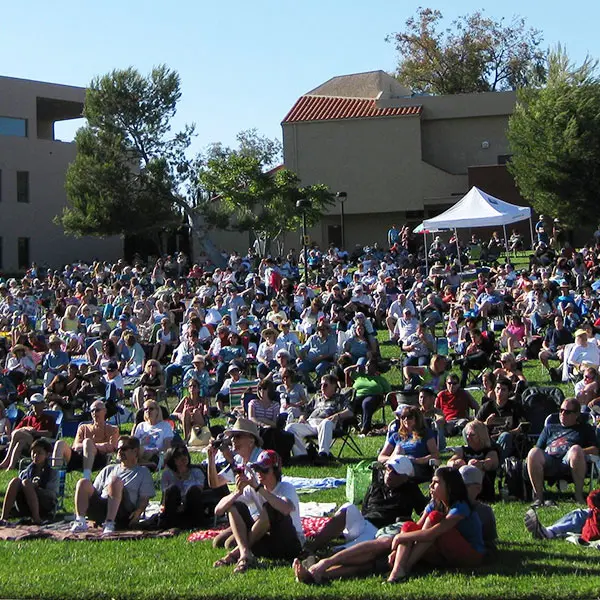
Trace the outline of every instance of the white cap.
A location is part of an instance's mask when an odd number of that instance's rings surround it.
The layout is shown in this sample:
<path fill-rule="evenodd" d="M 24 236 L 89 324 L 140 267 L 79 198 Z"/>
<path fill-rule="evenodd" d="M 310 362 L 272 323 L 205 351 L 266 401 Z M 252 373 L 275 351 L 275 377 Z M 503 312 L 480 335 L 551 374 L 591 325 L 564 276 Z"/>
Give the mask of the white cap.
<path fill-rule="evenodd" d="M 409 477 L 414 477 L 414 467 L 412 462 L 407 456 L 403 455 L 399 455 L 391 458 L 386 462 L 386 466 L 390 467 L 392 469 L 399 475 L 406 475 Z"/>
<path fill-rule="evenodd" d="M 482 485 L 484 475 L 483 471 L 472 465 L 465 465 L 460 467 L 459 471 L 465 485 L 471 485 L 475 484 Z"/>

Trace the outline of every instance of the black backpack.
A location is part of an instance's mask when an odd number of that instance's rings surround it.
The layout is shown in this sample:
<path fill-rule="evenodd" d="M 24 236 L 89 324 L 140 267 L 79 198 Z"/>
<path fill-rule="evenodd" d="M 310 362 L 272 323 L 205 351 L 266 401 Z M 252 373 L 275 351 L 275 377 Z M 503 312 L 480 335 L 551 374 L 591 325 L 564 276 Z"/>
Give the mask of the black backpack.
<path fill-rule="evenodd" d="M 525 461 L 512 457 L 507 457 L 504 462 L 504 489 L 506 493 L 501 493 L 501 497 L 508 497 L 530 502 L 532 498 L 532 488 L 527 470 L 527 466 Z"/>

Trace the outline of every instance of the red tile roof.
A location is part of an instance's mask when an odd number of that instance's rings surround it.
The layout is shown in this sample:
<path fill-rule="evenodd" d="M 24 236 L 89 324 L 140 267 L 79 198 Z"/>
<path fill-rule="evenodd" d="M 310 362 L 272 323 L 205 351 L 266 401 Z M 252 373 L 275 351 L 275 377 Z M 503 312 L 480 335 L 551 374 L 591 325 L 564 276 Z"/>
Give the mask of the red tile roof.
<path fill-rule="evenodd" d="M 377 108 L 375 99 L 369 99 L 345 97 L 334 97 L 305 95 L 299 98 L 284 119 L 283 123 L 306 121 L 333 120 L 339 119 L 362 118 L 390 116 L 404 116 L 419 115 L 422 109 L 419 105 L 384 108 Z"/>

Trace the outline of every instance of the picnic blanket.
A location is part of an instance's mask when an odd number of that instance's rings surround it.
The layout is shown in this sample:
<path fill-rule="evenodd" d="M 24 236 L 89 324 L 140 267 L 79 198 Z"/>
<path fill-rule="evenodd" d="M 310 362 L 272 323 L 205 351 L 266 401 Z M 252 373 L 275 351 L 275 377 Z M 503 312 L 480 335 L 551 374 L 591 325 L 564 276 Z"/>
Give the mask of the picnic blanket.
<path fill-rule="evenodd" d="M 282 481 L 289 483 L 295 488 L 298 494 L 311 493 L 318 491 L 340 487 L 346 484 L 346 480 L 344 479 L 330 477 L 320 478 L 311 478 L 299 477 L 283 476 Z"/>
<path fill-rule="evenodd" d="M 172 529 L 160 531 L 132 530 L 117 531 L 109 535 L 102 535 L 103 529 L 99 527 L 90 527 L 87 532 L 73 534 L 70 530 L 71 522 L 63 521 L 44 526 L 32 525 L 18 525 L 6 527 L 0 527 L 0 540 L 7 541 L 20 541 L 36 539 L 49 539 L 59 541 L 71 540 L 76 541 L 89 540 L 96 541 L 135 540 L 151 538 L 169 538 L 177 534 L 180 530 Z"/>
<path fill-rule="evenodd" d="M 301 520 L 305 537 L 313 536 L 320 532 L 330 519 L 330 517 L 302 517 Z M 211 540 L 217 536 L 226 527 L 225 523 L 213 529 L 205 530 L 200 530 L 192 533 L 187 537 L 188 542 L 194 542 Z"/>

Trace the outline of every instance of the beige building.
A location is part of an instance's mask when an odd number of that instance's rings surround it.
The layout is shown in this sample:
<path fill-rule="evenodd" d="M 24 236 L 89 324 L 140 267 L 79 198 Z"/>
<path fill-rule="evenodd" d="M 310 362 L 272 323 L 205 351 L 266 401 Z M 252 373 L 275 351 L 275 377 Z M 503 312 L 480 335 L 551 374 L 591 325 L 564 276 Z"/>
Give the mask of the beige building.
<path fill-rule="evenodd" d="M 4 77 L 0 77 L 0 271 L 11 273 L 29 266 L 32 261 L 54 267 L 79 259 L 89 261 L 94 259 L 113 260 L 122 255 L 123 241 L 117 237 L 103 239 L 86 237 L 76 238 L 65 236 L 62 228 L 53 223 L 54 217 L 61 213 L 66 204 L 65 176 L 68 165 L 75 158 L 75 144 L 55 140 L 54 125 L 57 121 L 81 118 L 85 96 L 83 88 Z"/>
<path fill-rule="evenodd" d="M 334 192 L 343 191 L 348 195 L 344 205 L 344 233 L 346 247 L 351 248 L 356 244 L 385 243 L 387 231 L 392 224 L 418 223 L 445 210 L 467 192 L 470 186 L 470 172 L 483 165 L 502 165 L 509 153 L 506 128 L 515 103 L 515 94 L 511 92 L 469 94 L 448 96 L 415 96 L 395 79 L 382 71 L 335 77 L 299 98 L 282 122 L 285 166 L 298 174 L 304 185 L 324 183 Z M 341 243 L 341 207 L 339 203 L 310 234 L 318 244 Z M 298 236 L 290 236 L 288 245 L 298 245 Z"/>

